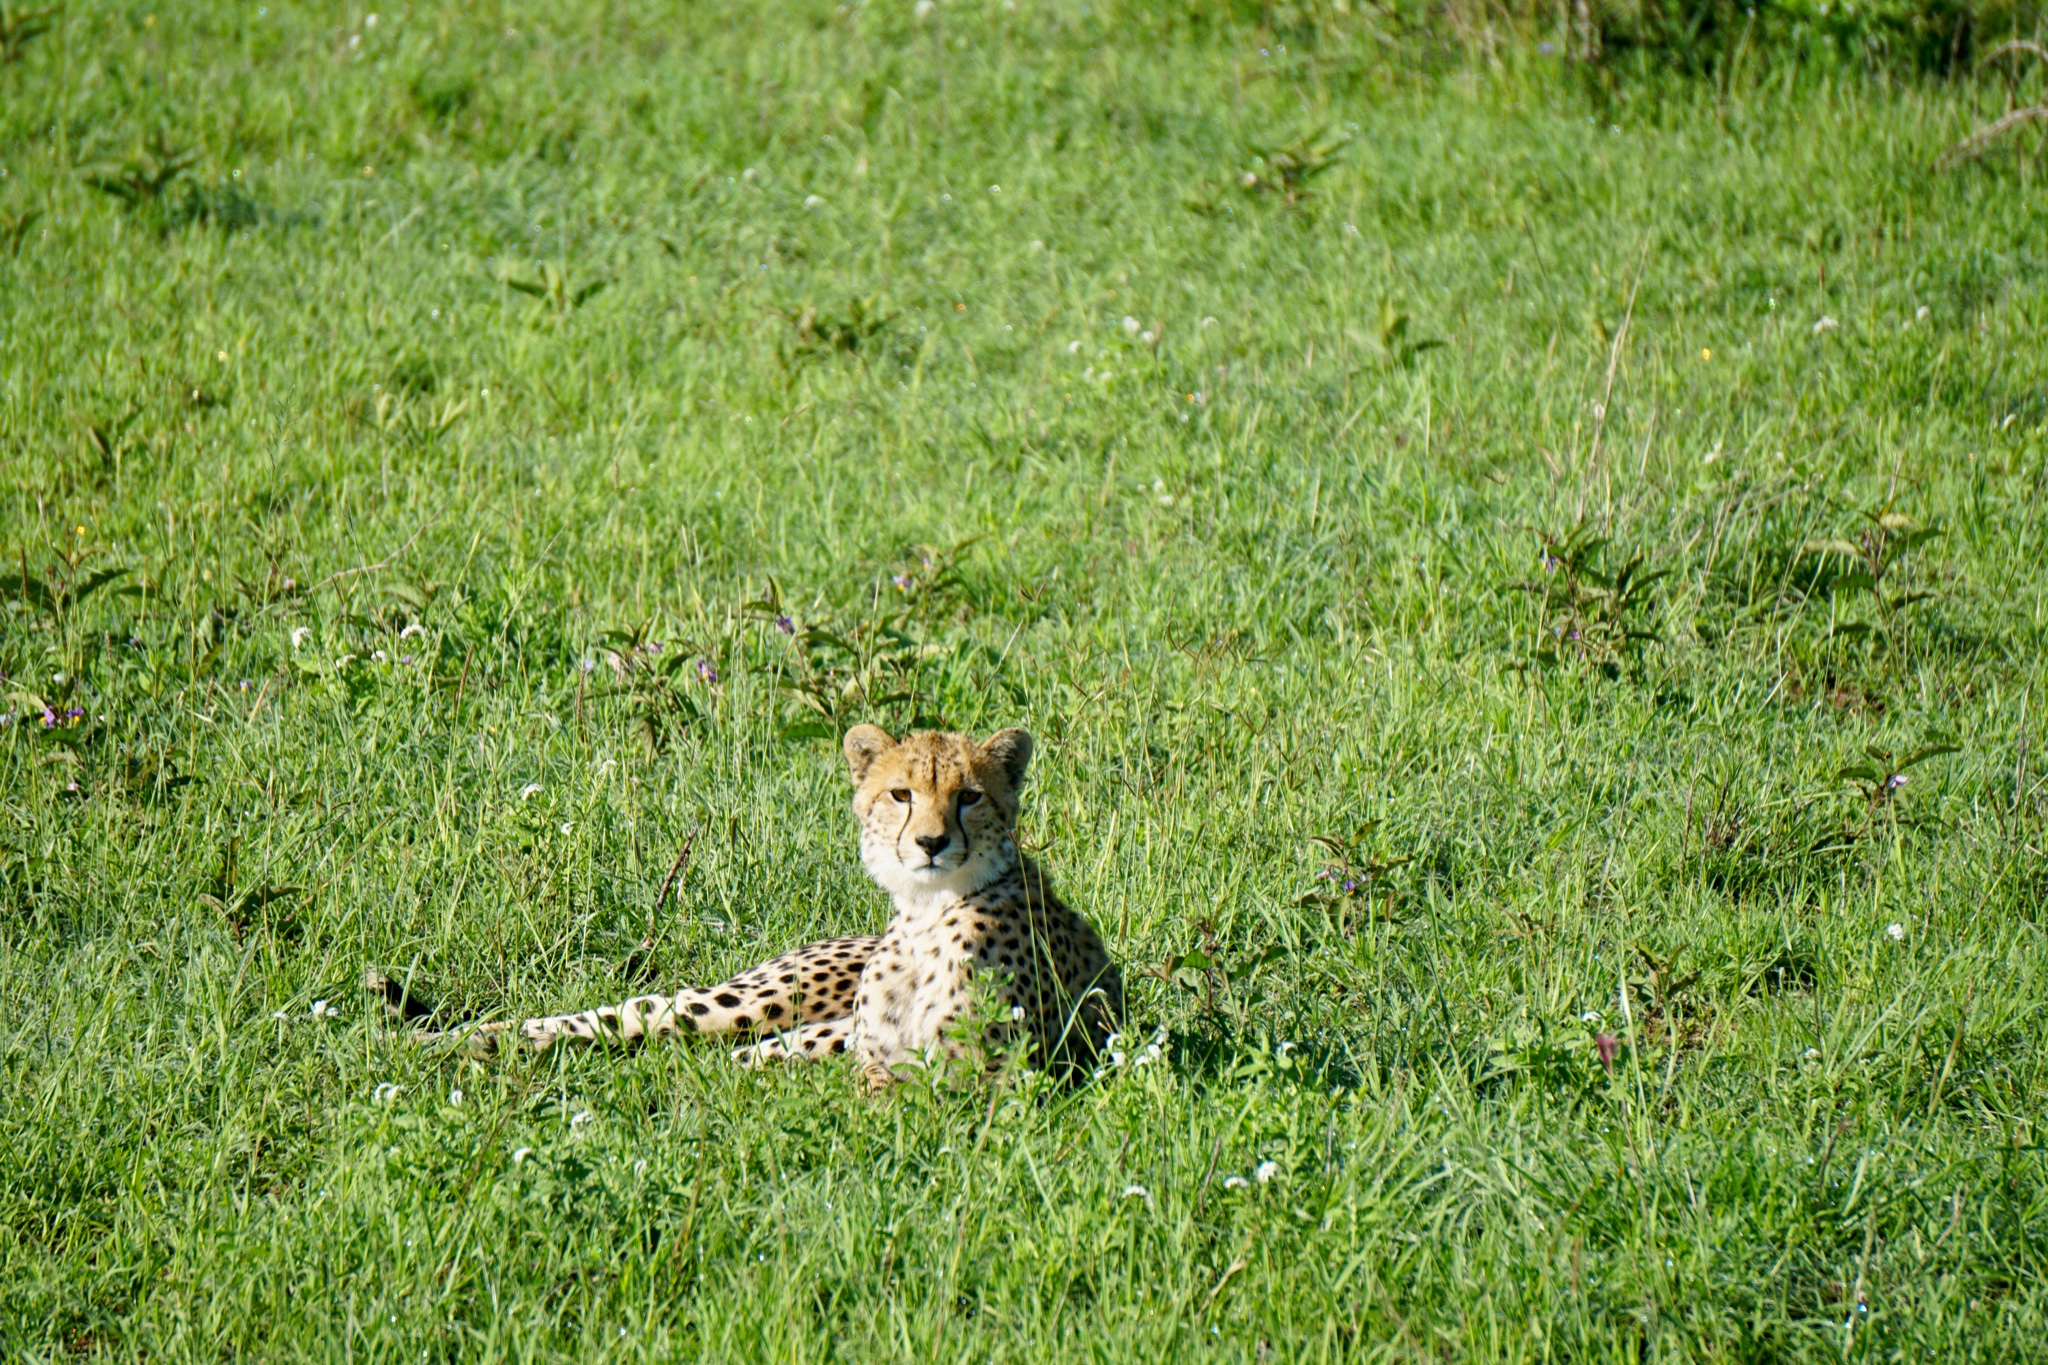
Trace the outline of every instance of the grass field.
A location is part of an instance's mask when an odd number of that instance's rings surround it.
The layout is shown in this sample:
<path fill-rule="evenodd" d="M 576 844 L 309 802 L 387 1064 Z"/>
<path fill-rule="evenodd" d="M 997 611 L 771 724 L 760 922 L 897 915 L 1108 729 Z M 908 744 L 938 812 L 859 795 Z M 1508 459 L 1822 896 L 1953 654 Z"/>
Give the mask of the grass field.
<path fill-rule="evenodd" d="M 0 1058 L 0 1343 L 10 1360 L 2011 1360 L 2048 1355 L 2046 863 L 2048 235 L 2026 146 L 1931 169 L 2003 92 L 1748 60 L 1710 79 L 1586 78 L 1529 44 L 1450 51 L 1353 17 L 1280 32 L 1135 0 L 833 5 L 643 2 L 115 5 L 81 0 L 0 70 Z M 879 927 L 887 902 L 859 873 L 835 735 L 856 720 L 1037 734 L 1025 827 L 1067 897 L 1101 928 L 1133 984 L 1130 1061 L 1071 1091 L 1028 1076 L 864 1099 L 845 1065 L 743 1073 L 712 1047 L 466 1062 L 399 1043 L 355 983 L 377 962 L 466 1019 L 589 1004 L 722 975 L 806 939 Z M 694 834 L 671 905 L 655 895 Z"/>

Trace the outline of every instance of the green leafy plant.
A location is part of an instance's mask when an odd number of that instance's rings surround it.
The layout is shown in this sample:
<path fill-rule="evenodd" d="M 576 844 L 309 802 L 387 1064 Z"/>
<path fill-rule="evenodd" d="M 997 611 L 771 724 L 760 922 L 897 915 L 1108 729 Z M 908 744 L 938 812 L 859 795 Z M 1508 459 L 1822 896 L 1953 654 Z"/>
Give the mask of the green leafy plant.
<path fill-rule="evenodd" d="M 1378 357 L 1384 367 L 1411 369 L 1419 356 L 1445 344 L 1442 339 L 1412 337 L 1409 332 L 1414 319 L 1391 299 L 1382 299 L 1371 331 L 1356 327 L 1346 327 L 1346 336 Z"/>
<path fill-rule="evenodd" d="M 1859 513 L 1866 525 L 1851 538 L 1841 536 L 1808 540 L 1801 548 L 1802 555 L 1835 557 L 1846 567 L 1824 579 L 1829 596 L 1839 597 L 1866 592 L 1878 608 L 1881 628 L 1889 632 L 1900 610 L 1936 595 L 1930 590 L 1892 590 L 1889 585 L 1905 557 L 1920 545 L 1943 534 L 1939 525 L 1919 525 L 1914 519 L 1887 506 Z M 1836 626 L 1837 635 L 1867 634 L 1873 627 L 1861 622 Z"/>
<path fill-rule="evenodd" d="M 1616 677 L 1641 643 L 1661 640 L 1660 634 L 1640 623 L 1656 602 L 1651 588 L 1670 571 L 1644 572 L 1644 555 L 1636 551 L 1610 571 L 1599 566 L 1610 542 L 1583 525 L 1561 536 L 1541 531 L 1535 533 L 1542 547 L 1540 564 L 1545 577 L 1518 585 L 1541 598 L 1542 622 L 1534 655 L 1535 662 L 1549 667 L 1571 658 L 1593 664 L 1609 677 Z"/>
<path fill-rule="evenodd" d="M 1349 134 L 1334 131 L 1327 125 L 1282 143 L 1251 147 L 1252 165 L 1238 174 L 1237 185 L 1244 193 L 1257 197 L 1272 197 L 1287 205 L 1295 205 L 1311 194 L 1315 181 L 1337 166 L 1349 141 Z"/>
<path fill-rule="evenodd" d="M 896 320 L 898 312 L 881 312 L 878 295 L 850 298 L 843 312 L 828 313 L 809 303 L 795 310 L 776 310 L 790 325 L 786 356 L 792 359 L 813 359 L 838 354 L 858 356 Z"/>
<path fill-rule="evenodd" d="M 18 567 L 0 574 L 0 603 L 59 627 L 84 602 L 104 589 L 113 588 L 132 571 L 126 566 L 86 569 L 84 553 L 59 555 L 55 564 L 41 575 L 30 572 L 25 553 L 19 557 Z"/>
<path fill-rule="evenodd" d="M 169 189 L 183 178 L 198 158 L 198 152 L 172 145 L 159 129 L 122 161 L 96 166 L 81 176 L 86 185 L 118 200 L 132 210 L 161 205 Z"/>
<path fill-rule="evenodd" d="M 1213 923 L 1199 918 L 1194 925 L 1201 937 L 1201 944 L 1184 952 L 1169 954 L 1156 965 L 1138 969 L 1136 975 L 1152 977 L 1185 992 L 1200 996 L 1203 1010 L 1213 1016 L 1222 1014 L 1226 1003 L 1241 1021 L 1266 997 L 1265 985 L 1256 979 L 1265 967 L 1288 958 L 1287 948 L 1278 944 L 1234 958 L 1227 957 L 1215 940 Z"/>
<path fill-rule="evenodd" d="M 635 728 L 650 755 L 663 752 L 684 729 L 702 721 L 708 712 L 692 695 L 693 680 L 698 690 L 715 685 L 719 675 L 711 651 L 701 650 L 687 640 L 653 638 L 656 622 L 650 617 L 636 626 L 606 628 L 597 636 L 616 694 L 624 696 Z"/>
<path fill-rule="evenodd" d="M 1369 820 L 1348 835 L 1311 835 L 1310 843 L 1328 855 L 1312 877 L 1316 884 L 1296 897 L 1296 905 L 1320 907 L 1346 935 L 1359 924 L 1376 922 L 1399 923 L 1400 897 L 1396 888 L 1388 883 L 1388 874 L 1414 861 L 1412 856 L 1392 857 L 1385 851 L 1380 820 Z"/>
<path fill-rule="evenodd" d="M 1187 195 L 1186 206 L 1202 214 L 1221 214 L 1232 201 L 1269 201 L 1292 207 L 1312 196 L 1315 182 L 1339 164 L 1350 137 L 1326 125 L 1282 143 L 1247 147 L 1248 165 L 1233 174 L 1227 183 L 1206 182 Z"/>
<path fill-rule="evenodd" d="M 239 866 L 241 839 L 231 836 L 221 846 L 215 871 L 196 900 L 220 913 L 236 939 L 245 938 L 252 925 L 282 937 L 295 938 L 300 929 L 291 906 L 306 889 L 297 884 L 241 883 Z"/>
<path fill-rule="evenodd" d="M 410 394 L 401 389 L 393 388 L 379 391 L 369 413 L 371 424 L 378 430 L 415 447 L 425 446 L 447 435 L 470 409 L 470 399 L 451 395 L 437 401 L 426 395 Z"/>
<path fill-rule="evenodd" d="M 1863 798 L 1867 815 L 1872 815 L 1896 799 L 1898 793 L 1907 783 L 1909 770 L 1933 758 L 1961 752 L 1960 746 L 1938 742 L 1923 745 L 1902 754 L 1876 746 L 1864 746 L 1864 760 L 1844 766 L 1835 775 L 1835 781 L 1852 785 Z"/>
<path fill-rule="evenodd" d="M 567 317 L 612 283 L 607 277 L 572 286 L 566 273 L 552 262 L 538 262 L 535 267 L 536 279 L 518 278 L 507 272 L 500 277 L 505 288 L 533 297 L 546 314 L 558 319 Z"/>

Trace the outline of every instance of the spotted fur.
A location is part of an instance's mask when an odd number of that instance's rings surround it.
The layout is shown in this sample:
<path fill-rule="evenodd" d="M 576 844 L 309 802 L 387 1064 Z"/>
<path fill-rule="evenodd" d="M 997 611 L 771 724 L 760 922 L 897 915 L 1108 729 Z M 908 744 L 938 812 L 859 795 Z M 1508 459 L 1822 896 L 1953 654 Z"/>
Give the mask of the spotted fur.
<path fill-rule="evenodd" d="M 894 915 L 883 935 L 838 938 L 802 947 L 711 988 L 644 996 L 582 1012 L 488 1025 L 466 1033 L 474 1045 L 488 1046 L 511 1030 L 542 1049 L 562 1040 L 627 1043 L 694 1033 L 750 1035 L 757 1039 L 734 1054 L 747 1063 L 851 1051 L 872 1090 L 894 1083 L 906 1067 L 978 1046 L 953 1027 L 973 1006 L 977 986 L 985 987 L 996 1010 L 979 1043 L 996 1046 L 1024 1040 L 1042 1066 L 1086 1064 L 1122 1016 L 1121 980 L 1095 930 L 1054 895 L 1042 872 L 1017 847 L 1018 796 L 1034 747 L 1028 733 L 1009 728 L 980 744 L 967 735 L 921 732 L 898 741 L 876 726 L 858 726 L 844 737 L 863 864 L 894 901 Z"/>

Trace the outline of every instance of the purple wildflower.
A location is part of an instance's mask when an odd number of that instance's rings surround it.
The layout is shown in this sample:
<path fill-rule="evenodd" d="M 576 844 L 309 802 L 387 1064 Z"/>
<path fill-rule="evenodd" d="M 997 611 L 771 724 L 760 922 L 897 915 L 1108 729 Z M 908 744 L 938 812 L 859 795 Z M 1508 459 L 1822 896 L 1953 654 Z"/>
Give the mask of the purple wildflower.
<path fill-rule="evenodd" d="M 1886 784 L 1887 789 L 1895 789 L 1901 787 L 1907 783 L 1908 779 L 1907 775 L 1903 773 L 1894 773 L 1888 780 Z"/>
<path fill-rule="evenodd" d="M 69 709 L 66 713 L 67 718 L 75 719 L 83 717 L 85 713 L 83 709 L 75 707 Z"/>
<path fill-rule="evenodd" d="M 1596 1050 L 1603 1066 L 1611 1070 L 1619 1049 L 1619 1041 L 1616 1036 L 1609 1034 L 1598 1034 L 1595 1039 Z"/>
<path fill-rule="evenodd" d="M 245 678 L 239 681 L 238 686 L 238 690 L 245 692 L 249 690 L 251 686 L 251 681 Z"/>
<path fill-rule="evenodd" d="M 1354 891 L 1357 887 L 1359 883 L 1355 880 L 1347 880 L 1343 882 L 1343 890 L 1348 893 Z"/>
<path fill-rule="evenodd" d="M 700 680 L 709 685 L 715 685 L 718 681 L 718 672 L 710 659 L 701 657 L 696 662 L 695 667 Z"/>
<path fill-rule="evenodd" d="M 898 590 L 908 592 L 912 585 L 912 580 L 906 575 L 899 574 L 892 577 L 892 582 Z"/>
<path fill-rule="evenodd" d="M 660 653 L 663 647 L 662 642 L 649 640 L 638 647 L 643 652 L 651 655 Z"/>
<path fill-rule="evenodd" d="M 1541 563 L 1546 572 L 1554 573 L 1562 564 L 1561 559 L 1547 554 L 1542 557 Z"/>
<path fill-rule="evenodd" d="M 775 627 L 786 635 L 794 635 L 794 625 L 792 619 L 786 615 L 778 615 L 775 619 Z"/>
<path fill-rule="evenodd" d="M 1539 43 L 1538 50 L 1540 54 L 1546 56 L 1553 55 L 1555 51 L 1555 47 L 1553 43 L 1547 41 Z"/>

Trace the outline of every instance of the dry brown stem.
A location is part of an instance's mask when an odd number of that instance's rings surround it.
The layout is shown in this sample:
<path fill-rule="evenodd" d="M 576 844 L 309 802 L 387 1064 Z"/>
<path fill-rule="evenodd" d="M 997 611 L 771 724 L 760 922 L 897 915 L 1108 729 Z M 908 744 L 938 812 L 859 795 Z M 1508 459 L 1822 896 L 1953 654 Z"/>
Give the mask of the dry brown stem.
<path fill-rule="evenodd" d="M 1978 130 L 1969 137 L 1947 150 L 1937 161 L 1936 168 L 1946 168 L 1983 154 L 1994 141 L 2010 130 L 2027 122 L 2038 121 L 2048 122 L 2048 105 L 2036 105 L 2016 109 Z"/>

